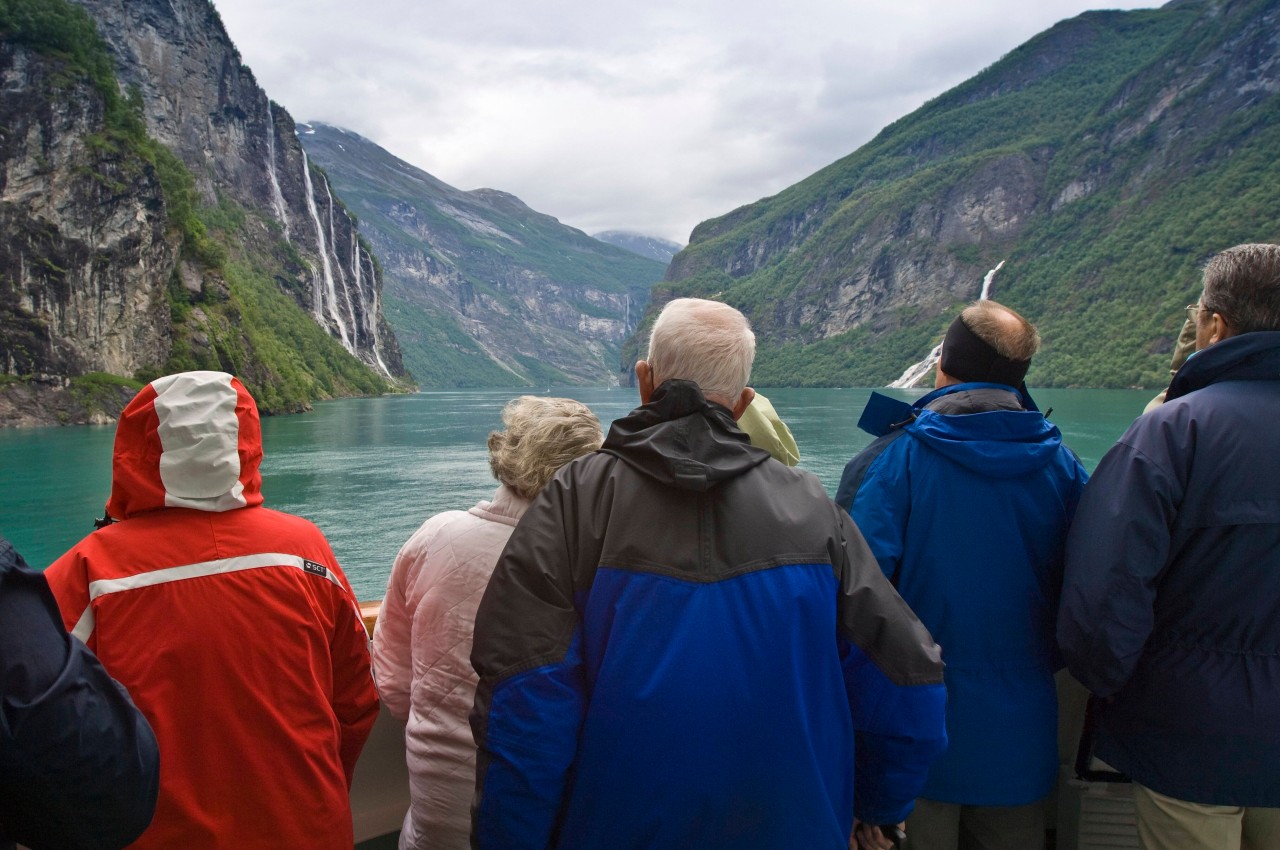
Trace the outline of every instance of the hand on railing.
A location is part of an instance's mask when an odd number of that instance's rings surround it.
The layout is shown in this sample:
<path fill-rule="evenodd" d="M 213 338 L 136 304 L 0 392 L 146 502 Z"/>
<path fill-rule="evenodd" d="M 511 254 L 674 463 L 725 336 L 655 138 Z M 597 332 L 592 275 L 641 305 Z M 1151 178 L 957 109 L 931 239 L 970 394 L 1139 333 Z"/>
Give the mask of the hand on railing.
<path fill-rule="evenodd" d="M 856 820 L 854 830 L 850 840 L 850 850 L 901 850 L 905 845 L 905 823 L 877 825 L 867 824 Z"/>

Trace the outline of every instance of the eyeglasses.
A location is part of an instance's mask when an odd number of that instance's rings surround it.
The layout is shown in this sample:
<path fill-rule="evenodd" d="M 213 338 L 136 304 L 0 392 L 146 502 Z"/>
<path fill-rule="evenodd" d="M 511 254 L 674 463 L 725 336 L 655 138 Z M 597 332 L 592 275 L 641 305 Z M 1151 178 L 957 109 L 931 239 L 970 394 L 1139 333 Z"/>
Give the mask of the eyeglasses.
<path fill-rule="evenodd" d="M 1198 322 L 1198 316 L 1201 311 L 1216 312 L 1211 308 L 1206 307 L 1200 304 L 1193 304 L 1185 306 L 1186 316 L 1192 322 Z"/>

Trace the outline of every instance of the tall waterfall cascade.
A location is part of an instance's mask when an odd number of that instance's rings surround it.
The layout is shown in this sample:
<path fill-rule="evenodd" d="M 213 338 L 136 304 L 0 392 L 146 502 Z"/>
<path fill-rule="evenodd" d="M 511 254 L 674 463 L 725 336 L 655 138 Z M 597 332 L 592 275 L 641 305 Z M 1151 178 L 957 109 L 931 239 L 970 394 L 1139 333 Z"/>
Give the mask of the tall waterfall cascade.
<path fill-rule="evenodd" d="M 362 275 L 362 266 L 367 260 L 369 268 L 367 280 L 368 284 L 369 299 L 363 314 L 364 326 L 369 339 L 372 340 L 372 353 L 380 370 L 390 378 L 391 374 L 380 353 L 381 343 L 377 318 L 380 314 L 379 294 L 376 285 L 376 274 L 372 257 L 360 243 L 356 228 L 351 229 L 351 253 L 355 286 L 358 296 L 363 298 L 366 278 Z"/>
<path fill-rule="evenodd" d="M 915 387 L 923 379 L 934 370 L 940 358 L 942 346 L 939 342 L 924 359 L 908 367 L 898 379 L 887 385 L 888 388 L 907 389 Z M 1002 260 L 984 276 L 978 300 L 989 300 L 991 285 L 995 275 L 1006 262 Z"/>
<path fill-rule="evenodd" d="M 300 148 L 302 152 L 304 181 L 307 207 L 315 228 L 318 248 L 320 254 L 323 288 L 320 280 L 313 279 L 313 315 L 320 324 L 326 324 L 326 313 L 338 329 L 342 346 L 355 355 L 355 349 L 349 338 L 346 327 L 337 305 L 337 295 L 329 249 L 314 197 L 314 191 L 309 161 L 304 148 Z"/>
<path fill-rule="evenodd" d="M 339 310 L 345 305 L 346 317 L 350 324 L 352 337 L 352 353 L 356 353 L 358 345 L 357 322 L 349 287 L 344 269 L 340 262 L 334 262 L 332 266 L 336 272 L 337 280 L 333 289 L 333 297 L 336 303 L 338 286 L 340 284 L 342 304 L 335 304 L 335 308 Z M 326 177 L 322 179 L 328 205 L 328 228 L 329 232 L 328 243 L 332 247 L 335 261 L 337 260 L 337 243 L 334 216 L 335 203 Z"/>
<path fill-rule="evenodd" d="M 287 205 L 279 182 L 276 164 L 276 132 L 274 116 L 269 99 L 267 105 L 268 150 L 267 169 L 272 192 L 272 207 L 283 228 L 283 234 L 286 241 L 291 243 L 290 227 L 287 212 Z"/>

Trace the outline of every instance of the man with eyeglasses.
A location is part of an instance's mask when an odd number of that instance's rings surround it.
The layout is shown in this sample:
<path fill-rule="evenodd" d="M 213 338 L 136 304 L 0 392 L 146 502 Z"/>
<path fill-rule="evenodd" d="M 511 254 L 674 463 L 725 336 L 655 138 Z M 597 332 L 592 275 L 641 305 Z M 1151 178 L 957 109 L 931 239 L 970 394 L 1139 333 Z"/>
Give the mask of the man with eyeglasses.
<path fill-rule="evenodd" d="M 1176 373 L 1164 403 L 1139 418 L 1102 460 L 1085 490 L 1069 534 L 1058 638 L 1070 670 L 1101 700 L 1096 755 L 1132 778 L 1141 846 L 1182 850 L 1280 847 L 1280 545 L 1280 445 L 1272 436 L 1280 419 L 1280 245 L 1245 244 L 1216 255 L 1205 268 L 1202 297 L 1192 308 L 1198 349 Z"/>

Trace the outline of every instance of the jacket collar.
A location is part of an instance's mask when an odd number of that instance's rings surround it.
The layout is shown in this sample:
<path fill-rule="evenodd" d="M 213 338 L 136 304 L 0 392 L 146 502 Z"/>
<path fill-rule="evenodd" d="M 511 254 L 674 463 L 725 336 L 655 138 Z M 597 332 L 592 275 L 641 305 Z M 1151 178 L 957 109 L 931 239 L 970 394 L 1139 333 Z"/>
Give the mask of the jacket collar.
<path fill-rule="evenodd" d="M 962 383 L 957 391 L 941 394 L 920 406 L 943 415 L 960 415 L 997 410 L 1016 411 L 1025 410 L 1020 397 L 1012 387 L 1004 386 L 972 386 Z"/>
<path fill-rule="evenodd" d="M 1167 402 L 1217 382 L 1239 380 L 1280 380 L 1280 331 L 1258 331 L 1231 337 L 1193 354 L 1176 373 L 1167 392 Z"/>
<path fill-rule="evenodd" d="M 505 485 L 501 483 L 490 500 L 482 501 L 467 511 L 475 516 L 514 527 L 527 509 L 530 502 Z"/>
<path fill-rule="evenodd" d="M 1002 384 L 982 382 L 965 382 L 937 389 L 911 403 L 876 392 L 871 393 L 858 422 L 860 429 L 876 437 L 883 436 L 914 421 L 922 410 L 940 404 L 944 407 L 949 407 L 948 401 L 939 401 L 956 393 L 974 393 L 974 397 L 985 394 L 987 390 L 1014 394 L 1024 411 L 1040 412 L 1024 385 L 1017 388 Z M 943 413 L 957 412 L 943 409 Z"/>

